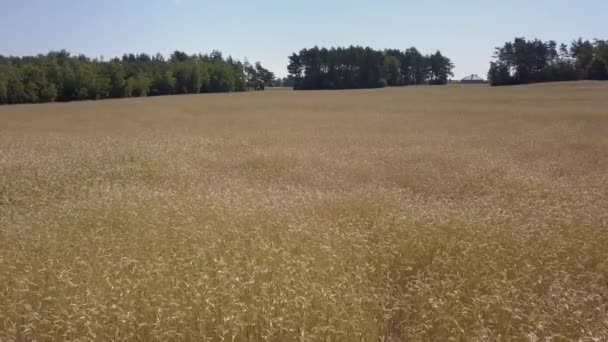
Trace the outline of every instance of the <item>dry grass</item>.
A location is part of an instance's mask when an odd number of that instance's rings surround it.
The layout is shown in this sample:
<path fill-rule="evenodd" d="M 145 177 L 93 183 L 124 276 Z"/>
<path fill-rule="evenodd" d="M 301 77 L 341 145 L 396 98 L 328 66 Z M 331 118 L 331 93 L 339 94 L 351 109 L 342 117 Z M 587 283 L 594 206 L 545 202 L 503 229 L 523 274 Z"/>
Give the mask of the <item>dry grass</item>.
<path fill-rule="evenodd" d="M 380 340 L 526 340 L 530 341 L 607 340 L 608 332 L 608 83 L 587 82 L 501 88 L 459 86 L 324 92 L 280 92 L 187 96 L 78 103 L 0 107 L 0 340 L 235 340 L 239 341 Z"/>

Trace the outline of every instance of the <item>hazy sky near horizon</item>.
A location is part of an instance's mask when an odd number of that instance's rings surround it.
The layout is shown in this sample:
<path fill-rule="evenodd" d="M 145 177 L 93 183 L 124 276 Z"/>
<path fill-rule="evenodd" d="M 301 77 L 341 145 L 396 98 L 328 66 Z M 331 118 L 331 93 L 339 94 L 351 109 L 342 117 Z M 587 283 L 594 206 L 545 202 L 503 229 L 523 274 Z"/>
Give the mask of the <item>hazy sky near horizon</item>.
<path fill-rule="evenodd" d="M 297 2 L 272 0 L 246 1 L 160 0 L 53 0 L 0 0 L 0 31 L 4 33 L 0 45 L 0 55 L 32 55 L 65 48 L 75 54 L 109 58 L 128 53 L 161 53 L 167 56 L 175 49 L 189 53 L 207 52 L 216 49 L 240 59 L 247 58 L 250 62 L 259 61 L 280 76 L 287 75 L 288 55 L 305 47 L 362 45 L 377 48 L 397 48 L 402 50 L 415 45 L 423 54 L 440 50 L 454 61 L 456 79 L 475 73 L 485 76 L 495 47 L 518 36 L 569 43 L 577 37 L 608 39 L 608 0 L 515 0 L 507 1 L 469 0 L 452 1 L 362 0 L 312 0 Z"/>

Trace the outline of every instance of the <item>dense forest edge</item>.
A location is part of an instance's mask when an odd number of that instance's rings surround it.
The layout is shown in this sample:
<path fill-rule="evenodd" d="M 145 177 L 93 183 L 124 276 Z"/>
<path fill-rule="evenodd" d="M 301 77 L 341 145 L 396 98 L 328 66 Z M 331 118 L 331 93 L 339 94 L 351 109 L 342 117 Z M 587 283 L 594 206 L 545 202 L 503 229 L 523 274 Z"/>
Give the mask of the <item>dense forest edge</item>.
<path fill-rule="evenodd" d="M 225 92 L 236 92 L 250 90 L 263 90 L 266 85 L 272 85 L 275 80 L 274 74 L 265 68 L 258 62 L 253 65 L 246 61 L 242 62 L 229 57 L 225 59 L 220 51 L 214 51 L 209 54 L 190 55 L 176 50 L 167 60 L 161 53 L 152 56 L 145 54 L 126 54 L 121 58 L 114 58 L 108 61 L 90 58 L 83 55 L 73 56 L 68 51 L 62 50 L 44 55 L 21 57 L 10 57 L 0 56 L 0 104 L 40 103 L 106 99 L 165 95 Z"/>
<path fill-rule="evenodd" d="M 378 88 L 390 86 L 423 85 L 446 85 L 453 75 L 454 63 L 439 51 L 424 55 L 413 47 L 403 51 L 396 49 L 377 50 L 359 46 L 322 48 L 316 46 L 289 55 L 288 76 L 281 80 L 258 62 L 251 64 L 246 60 L 242 62 L 231 57 L 224 58 L 221 52 L 215 50 L 209 54 L 187 54 L 176 50 L 167 58 L 160 54 L 128 54 L 106 61 L 81 55 L 72 55 L 64 50 L 50 52 L 44 55 L 17 57 L 0 55 L 0 104 L 41 103 L 167 95 L 263 90 L 267 86 L 291 87 L 297 90 Z M 608 41 L 596 39 L 592 41 L 580 38 L 567 45 L 551 40 L 547 42 L 537 39 L 516 38 L 496 49 L 487 75 L 491 86 L 513 85 L 543 82 L 587 80 L 608 80 Z"/>
<path fill-rule="evenodd" d="M 595 39 L 594 41 L 579 39 L 572 42 L 569 46 L 563 43 L 558 46 L 557 42 L 553 40 L 545 42 L 538 39 L 530 40 L 523 38 L 515 38 L 513 42 L 507 42 L 501 47 L 496 47 L 496 52 L 488 73 L 488 78 L 492 86 L 525 84 L 543 82 L 587 80 L 608 80 L 608 41 Z"/>
<path fill-rule="evenodd" d="M 387 49 L 382 51 L 360 46 L 322 48 L 316 47 L 309 49 L 303 49 L 298 53 L 293 53 L 289 58 L 288 77 L 294 88 L 303 90 L 334 89 L 378 88 L 389 86 L 420 85 L 418 84 L 444 85 L 448 83 L 448 77 L 453 75 L 452 71 L 454 66 L 450 59 L 442 55 L 440 51 L 429 55 L 424 55 L 415 48 L 411 48 L 404 51 L 393 49 Z"/>

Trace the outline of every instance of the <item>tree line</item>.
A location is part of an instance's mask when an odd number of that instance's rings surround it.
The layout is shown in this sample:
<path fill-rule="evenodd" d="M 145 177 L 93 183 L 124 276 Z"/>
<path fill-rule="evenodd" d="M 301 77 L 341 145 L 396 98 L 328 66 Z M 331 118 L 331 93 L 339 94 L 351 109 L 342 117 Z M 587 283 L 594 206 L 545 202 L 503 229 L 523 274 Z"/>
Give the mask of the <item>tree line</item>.
<path fill-rule="evenodd" d="M 556 41 L 527 40 L 523 38 L 515 38 L 513 42 L 507 42 L 501 47 L 496 47 L 495 61 L 492 61 L 488 75 L 491 85 L 509 85 L 557 81 L 588 80 L 608 80 L 608 40 L 597 40 L 591 41 L 580 38 L 569 45 L 563 44 L 558 45 Z"/>
<path fill-rule="evenodd" d="M 448 83 L 448 77 L 453 75 L 452 71 L 454 67 L 450 59 L 442 55 L 440 51 L 430 55 L 423 55 L 415 47 L 402 51 L 394 49 L 381 50 L 375 50 L 369 47 L 351 46 L 346 48 L 340 47 L 328 49 L 316 47 L 309 49 L 302 49 L 299 53 L 290 55 L 288 68 L 289 76 L 289 83 L 296 89 L 335 89 L 376 88 L 388 86 L 396 86 L 426 84 L 435 84 L 442 85 Z"/>
<path fill-rule="evenodd" d="M 180 94 L 245 91 L 250 89 L 263 90 L 266 85 L 272 85 L 275 81 L 275 76 L 258 62 L 254 64 L 224 57 L 220 51 L 214 51 L 209 54 L 200 54 L 190 55 L 176 50 L 167 60 L 161 53 L 152 56 L 145 54 L 126 54 L 121 58 L 114 58 L 108 61 L 89 58 L 83 55 L 74 56 L 63 50 L 42 55 L 25 57 L 10 57 L 0 56 L 0 104 L 39 103 L 58 101 L 93 100 L 109 98 L 118 98 Z"/>

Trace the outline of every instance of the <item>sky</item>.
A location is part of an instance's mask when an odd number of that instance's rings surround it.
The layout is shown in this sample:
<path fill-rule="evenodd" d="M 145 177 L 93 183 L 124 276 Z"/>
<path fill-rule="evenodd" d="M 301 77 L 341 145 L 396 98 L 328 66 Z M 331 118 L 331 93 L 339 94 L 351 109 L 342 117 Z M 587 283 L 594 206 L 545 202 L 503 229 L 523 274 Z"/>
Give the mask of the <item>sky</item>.
<path fill-rule="evenodd" d="M 414 46 L 424 53 L 433 53 L 438 50 L 453 60 L 456 80 L 474 73 L 485 77 L 495 47 L 518 36 L 569 43 L 577 37 L 608 39 L 608 0 L 514 0 L 506 1 L 484 0 L 436 0 L 432 1 L 390 0 L 309 0 L 305 1 L 271 0 L 245 1 L 159 0 L 0 0 L 0 54 L 20 56 L 65 49 L 72 53 L 109 59 L 127 53 L 161 53 L 167 56 L 176 50 L 192 53 L 206 53 L 215 49 L 239 59 L 247 58 L 251 62 L 259 61 L 279 76 L 287 76 L 288 55 L 303 48 L 360 45 L 379 49 L 390 48 L 404 49 Z"/>

